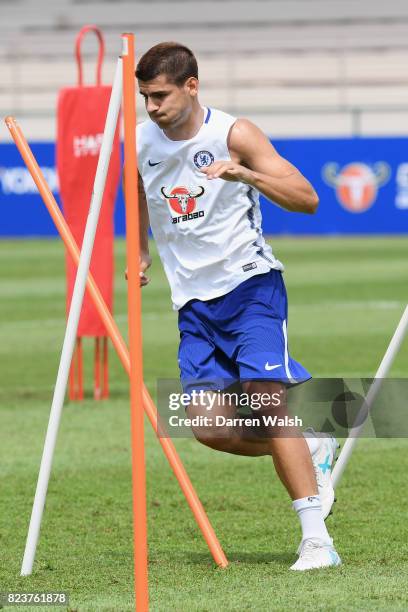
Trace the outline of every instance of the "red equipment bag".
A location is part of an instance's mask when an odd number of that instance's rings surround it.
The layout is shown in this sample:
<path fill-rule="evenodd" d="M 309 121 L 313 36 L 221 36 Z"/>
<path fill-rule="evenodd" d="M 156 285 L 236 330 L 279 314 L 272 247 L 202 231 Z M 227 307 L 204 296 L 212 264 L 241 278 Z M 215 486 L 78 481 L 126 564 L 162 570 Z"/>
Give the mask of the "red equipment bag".
<path fill-rule="evenodd" d="M 61 200 L 65 218 L 79 247 L 81 247 L 88 214 L 107 112 L 112 88 L 101 84 L 101 74 L 104 51 L 104 42 L 102 33 L 96 26 L 90 25 L 81 29 L 76 40 L 76 58 L 78 69 L 78 86 L 65 88 L 59 92 L 57 115 L 57 144 L 56 151 Z M 113 219 L 114 207 L 121 171 L 119 131 L 117 126 L 114 140 L 98 226 L 96 234 L 90 269 L 108 307 L 112 312 L 113 294 Z M 91 300 L 86 291 L 77 334 L 77 352 L 74 356 L 70 379 L 70 399 L 82 399 L 82 354 L 81 337 L 86 336 L 96 336 L 95 357 L 95 397 L 107 396 L 107 347 L 106 330 Z M 81 41 L 88 31 L 92 31 L 97 35 L 99 43 L 96 86 L 83 86 L 83 77 L 81 51 Z M 67 312 L 69 311 L 76 274 L 76 267 L 70 255 L 66 252 L 67 292 Z M 101 394 L 99 382 L 100 337 L 104 337 L 105 384 Z M 74 391 L 74 369 L 75 357 L 77 362 L 79 390 Z"/>

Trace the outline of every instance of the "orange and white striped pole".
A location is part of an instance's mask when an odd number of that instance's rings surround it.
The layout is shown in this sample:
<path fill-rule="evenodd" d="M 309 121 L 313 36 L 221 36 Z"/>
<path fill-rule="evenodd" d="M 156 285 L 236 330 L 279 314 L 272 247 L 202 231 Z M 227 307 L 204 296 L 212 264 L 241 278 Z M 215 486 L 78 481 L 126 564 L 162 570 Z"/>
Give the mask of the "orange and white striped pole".
<path fill-rule="evenodd" d="M 145 459 L 144 439 L 143 384 L 143 361 L 141 312 L 140 251 L 137 157 L 136 146 L 136 118 L 134 40 L 134 34 L 122 34 L 123 92 L 124 152 L 124 189 L 126 216 L 126 233 L 128 284 L 128 309 L 130 364 L 131 429 L 132 445 L 133 506 L 134 518 L 134 550 L 136 611 L 145 612 L 148 608 L 147 530 Z"/>

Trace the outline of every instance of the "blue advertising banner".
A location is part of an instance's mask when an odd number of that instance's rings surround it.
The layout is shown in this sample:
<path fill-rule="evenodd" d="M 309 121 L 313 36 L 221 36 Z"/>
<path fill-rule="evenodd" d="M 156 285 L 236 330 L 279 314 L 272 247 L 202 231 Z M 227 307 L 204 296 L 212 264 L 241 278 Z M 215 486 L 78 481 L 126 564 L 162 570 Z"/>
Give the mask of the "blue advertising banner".
<path fill-rule="evenodd" d="M 265 234 L 301 234 L 306 235 L 331 234 L 399 234 L 408 232 L 408 138 L 346 138 L 332 139 L 274 140 L 274 144 L 280 154 L 292 162 L 312 182 L 321 200 L 316 215 L 295 214 L 285 211 L 262 198 L 263 227 Z M 15 146 L 11 144 L 0 144 L 0 236 L 7 237 L 30 236 L 52 236 L 57 234 L 55 227 Z M 32 143 L 31 147 L 58 202 L 58 182 L 55 167 L 55 143 Z M 115 235 L 123 235 L 125 231 L 125 219 L 122 190 L 118 194 L 115 213 Z"/>
<path fill-rule="evenodd" d="M 383 234 L 404 233 L 408 232 L 408 138 L 345 138 L 343 139 L 322 139 L 273 141 L 273 143 L 281 155 L 291 161 L 310 181 L 321 199 L 316 215 L 309 215 L 290 213 L 271 205 L 264 199 L 262 203 L 265 234 Z"/>
<path fill-rule="evenodd" d="M 58 233 L 51 218 L 21 157 L 15 145 L 11 144 L 0 144 L 0 237 L 27 237 L 56 236 Z M 31 148 L 52 192 L 59 204 L 58 178 L 55 163 L 55 143 L 30 143 Z M 115 208 L 115 231 L 117 235 L 125 235 L 125 215 L 122 192 L 120 187 Z"/>

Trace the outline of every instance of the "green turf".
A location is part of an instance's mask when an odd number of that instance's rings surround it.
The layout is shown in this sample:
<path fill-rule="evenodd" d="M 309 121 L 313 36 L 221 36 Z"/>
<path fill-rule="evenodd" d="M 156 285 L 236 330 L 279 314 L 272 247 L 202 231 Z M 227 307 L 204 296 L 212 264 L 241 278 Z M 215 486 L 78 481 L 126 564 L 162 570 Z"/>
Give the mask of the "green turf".
<path fill-rule="evenodd" d="M 91 377 L 89 347 L 86 372 L 88 398 L 81 404 L 65 405 L 34 573 L 28 578 L 18 577 L 64 332 L 65 292 L 63 253 L 60 241 L 2 241 L 0 249 L 0 590 L 69 591 L 72 611 L 122 611 L 134 609 L 128 381 L 117 358 L 111 352 L 111 399 L 98 405 L 89 398 Z M 216 569 L 157 441 L 146 420 L 149 540 L 150 609 L 159 611 L 306 610 L 408 610 L 407 583 L 406 473 L 408 468 L 407 440 L 361 440 L 339 489 L 336 513 L 327 522 L 344 562 L 343 568 L 298 575 L 289 571 L 300 536 L 297 519 L 267 457 L 254 459 L 218 454 L 187 438 L 174 441 L 229 559 L 228 570 Z M 285 263 L 290 306 L 289 331 L 291 353 L 317 376 L 373 376 L 408 300 L 408 248 L 406 238 L 374 239 L 275 239 L 274 251 Z M 177 377 L 177 326 L 163 272 L 155 255 L 151 285 L 143 291 L 145 380 L 154 396 L 157 377 Z M 116 243 L 115 317 L 126 336 L 126 285 L 124 279 L 124 241 Z M 390 375 L 406 378 L 408 370 L 408 342 L 404 343 Z"/>

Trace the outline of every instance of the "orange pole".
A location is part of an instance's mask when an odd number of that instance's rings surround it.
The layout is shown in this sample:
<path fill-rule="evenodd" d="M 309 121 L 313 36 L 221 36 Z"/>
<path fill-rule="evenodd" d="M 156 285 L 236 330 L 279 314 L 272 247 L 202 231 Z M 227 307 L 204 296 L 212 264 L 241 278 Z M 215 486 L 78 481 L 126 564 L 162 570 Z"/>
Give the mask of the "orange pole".
<path fill-rule="evenodd" d="M 206 541 L 216 563 L 222 567 L 228 567 L 228 561 L 188 475 L 171 439 L 168 435 L 158 416 L 156 407 L 147 389 L 144 384 L 143 391 L 144 408 L 154 430 L 190 507 Z M 78 246 L 70 230 L 35 158 L 20 128 L 13 117 L 6 117 L 5 122 L 18 149 L 29 170 L 32 177 L 66 247 L 70 253 L 76 266 L 78 266 L 80 253 Z M 130 374 L 130 361 L 128 349 L 116 323 L 111 314 L 91 274 L 88 274 L 87 290 L 104 324 L 120 360 L 126 372 Z"/>
<path fill-rule="evenodd" d="M 78 336 L 77 341 L 77 365 L 78 369 L 77 374 L 77 385 L 78 383 L 77 392 L 77 399 L 81 401 L 84 399 L 83 384 L 83 355 L 82 338 Z"/>
<path fill-rule="evenodd" d="M 141 309 L 141 289 L 139 272 L 140 250 L 138 191 L 137 157 L 136 146 L 136 120 L 134 38 L 133 34 L 122 34 L 123 94 L 124 148 L 124 189 L 126 216 L 126 235 L 128 282 L 128 314 L 130 361 L 130 381 L 133 497 L 135 582 L 136 608 L 137 612 L 146 612 L 148 608 L 147 529 L 144 429 L 143 397 L 142 393 L 143 379 L 143 359 Z"/>
<path fill-rule="evenodd" d="M 74 349 L 74 351 L 70 369 L 69 380 L 69 398 L 71 401 L 75 401 L 76 397 L 75 386 L 75 371 L 76 353 L 76 349 Z"/>
<path fill-rule="evenodd" d="M 101 400 L 101 393 L 100 372 L 100 363 L 101 359 L 100 352 L 100 338 L 95 336 L 94 359 L 94 400 Z"/>
<path fill-rule="evenodd" d="M 81 338 L 77 337 L 75 342 L 75 346 L 71 365 L 70 369 L 69 380 L 69 399 L 73 401 L 79 401 L 83 399 L 83 379 L 82 364 L 83 356 L 81 342 Z"/>
<path fill-rule="evenodd" d="M 109 397 L 109 384 L 108 361 L 108 338 L 104 335 L 103 342 L 103 381 L 102 398 L 105 399 Z"/>

